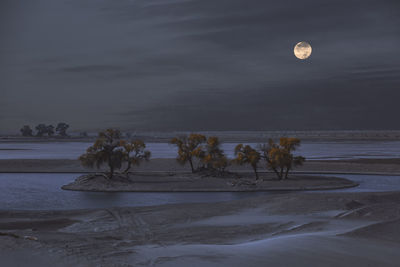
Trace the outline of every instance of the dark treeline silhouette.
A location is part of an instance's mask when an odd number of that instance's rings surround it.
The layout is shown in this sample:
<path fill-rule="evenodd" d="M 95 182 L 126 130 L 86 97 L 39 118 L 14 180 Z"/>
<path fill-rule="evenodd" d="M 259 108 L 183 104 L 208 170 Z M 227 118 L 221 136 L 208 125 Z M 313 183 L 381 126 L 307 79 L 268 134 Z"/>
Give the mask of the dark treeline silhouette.
<path fill-rule="evenodd" d="M 39 137 L 48 136 L 50 137 L 55 135 L 63 137 L 67 137 L 68 136 L 67 131 L 69 127 L 69 125 L 63 122 L 59 122 L 55 128 L 53 125 L 39 124 L 35 127 L 36 133 L 34 133 L 33 129 L 28 125 L 24 125 L 20 130 L 22 136 L 29 137 L 35 136 Z"/>

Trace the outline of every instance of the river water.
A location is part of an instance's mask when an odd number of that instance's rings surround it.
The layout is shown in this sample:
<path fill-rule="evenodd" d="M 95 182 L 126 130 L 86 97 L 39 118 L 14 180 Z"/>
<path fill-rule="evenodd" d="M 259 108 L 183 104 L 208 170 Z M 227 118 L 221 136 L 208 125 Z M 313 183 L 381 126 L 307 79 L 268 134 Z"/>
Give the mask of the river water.
<path fill-rule="evenodd" d="M 371 142 L 357 141 L 342 142 L 304 142 L 296 153 L 305 156 L 308 160 L 319 159 L 326 159 L 330 160 L 341 159 L 366 158 L 400 158 L 400 141 L 391 141 L 383 142 L 377 141 Z M 0 159 L 77 159 L 86 149 L 92 143 L 72 142 L 31 143 L 10 143 L 4 142 L 0 144 Z M 147 149 L 151 151 L 153 158 L 175 158 L 177 153 L 176 147 L 166 143 L 147 143 Z M 235 145 L 237 144 L 231 143 L 224 143 L 222 147 L 228 156 L 232 158 Z M 256 147 L 257 144 L 250 144 Z"/>
<path fill-rule="evenodd" d="M 122 193 L 78 192 L 61 190 L 61 186 L 74 180 L 79 174 L 45 174 L 35 173 L 29 174 L 9 173 L 0 173 L 0 209 L 24 209 L 28 210 L 59 209 L 105 208 L 119 206 L 143 206 L 178 203 L 226 201 L 271 193 L 266 192 L 226 193 L 217 192 L 203 193 L 135 193 L 130 192 Z M 331 160 L 340 159 L 365 158 L 400 158 L 400 142 L 394 141 L 392 142 L 317 142 L 303 143 L 298 153 L 304 155 L 308 160 L 319 159 L 327 159 Z M 76 159 L 91 144 L 79 142 L 25 143 L 5 143 L 0 143 L 0 159 Z M 360 183 L 360 187 L 338 190 L 342 192 L 385 191 L 400 190 L 400 176 L 352 175 L 335 175 L 353 180 Z M 152 153 L 153 158 L 174 158 L 176 154 L 176 148 L 166 143 L 149 143 L 147 147 Z M 235 144 L 227 143 L 222 145 L 227 155 L 232 156 Z M 329 192 L 338 192 L 337 189 Z"/>
<path fill-rule="evenodd" d="M 56 210 L 67 209 L 104 208 L 120 206 L 146 206 L 177 203 L 206 202 L 211 202 L 226 201 L 270 194 L 272 192 L 213 192 L 205 193 L 201 192 L 197 193 L 153 193 L 145 192 L 141 193 L 131 192 L 116 192 L 112 193 L 94 192 L 79 192 L 62 190 L 61 186 L 74 180 L 79 174 L 47 174 L 35 173 L 34 174 L 0 173 L 0 209 L 37 210 L 45 210 L 52 209 Z M 355 175 L 334 175 L 340 177 L 344 177 L 359 182 L 361 186 L 347 189 L 324 191 L 327 192 L 360 192 L 383 191 L 400 191 L 400 176 Z"/>

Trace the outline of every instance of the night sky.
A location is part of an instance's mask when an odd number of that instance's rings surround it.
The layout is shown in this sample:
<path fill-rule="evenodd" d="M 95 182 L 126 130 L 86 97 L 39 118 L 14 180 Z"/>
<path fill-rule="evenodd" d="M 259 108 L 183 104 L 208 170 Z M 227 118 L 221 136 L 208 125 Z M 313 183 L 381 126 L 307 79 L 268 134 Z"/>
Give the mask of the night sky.
<path fill-rule="evenodd" d="M 0 132 L 17 132 L 23 124 L 68 122 L 75 130 L 95 130 L 107 127 L 118 127 L 125 130 L 283 130 L 400 129 L 400 0 L 304 0 L 298 1 L 236 0 L 6 0 L 0 1 Z M 309 59 L 301 61 L 293 55 L 293 46 L 299 41 L 307 41 L 312 45 L 313 53 Z"/>

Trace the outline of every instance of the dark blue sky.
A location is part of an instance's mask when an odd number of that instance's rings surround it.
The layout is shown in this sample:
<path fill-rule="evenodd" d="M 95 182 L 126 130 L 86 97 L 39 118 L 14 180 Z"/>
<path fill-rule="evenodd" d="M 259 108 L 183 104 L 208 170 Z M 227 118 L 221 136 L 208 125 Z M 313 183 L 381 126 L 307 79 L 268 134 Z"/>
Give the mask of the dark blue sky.
<path fill-rule="evenodd" d="M 305 0 L 301 1 L 235 0 L 26 0 L 17 1 L 2 0 L 0 6 L 0 131 L 11 132 L 26 124 L 68 122 L 76 129 L 93 130 L 113 126 L 125 129 L 152 130 L 255 130 L 306 129 L 400 129 L 400 57 L 398 52 L 400 40 L 400 0 Z M 293 46 L 300 41 L 307 41 L 313 46 L 313 53 L 310 59 L 302 62 L 293 56 Z"/>

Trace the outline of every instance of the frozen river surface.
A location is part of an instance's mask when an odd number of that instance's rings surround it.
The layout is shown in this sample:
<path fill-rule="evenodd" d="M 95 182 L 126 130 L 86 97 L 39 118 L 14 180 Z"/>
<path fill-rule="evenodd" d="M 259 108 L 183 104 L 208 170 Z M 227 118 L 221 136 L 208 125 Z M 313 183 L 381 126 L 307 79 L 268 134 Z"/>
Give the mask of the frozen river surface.
<path fill-rule="evenodd" d="M 310 160 L 315 159 L 327 159 L 331 160 L 338 159 L 369 158 L 400 158 L 400 141 L 380 142 L 376 141 L 374 142 L 315 142 L 303 143 L 301 147 L 297 152 Z M 91 145 L 90 143 L 74 142 L 54 142 L 50 143 L 0 143 L 0 159 L 77 159 L 81 154 L 85 152 L 86 148 Z M 153 158 L 172 158 L 176 157 L 177 149 L 173 146 L 166 143 L 147 143 L 147 149 L 151 151 Z M 230 143 L 226 143 L 221 146 L 228 156 L 232 157 L 236 144 Z M 251 145 L 257 146 L 256 143 Z"/>
<path fill-rule="evenodd" d="M 157 192 L 153 193 L 145 192 L 115 192 L 111 193 L 95 192 L 79 192 L 62 190 L 61 186 L 70 182 L 80 175 L 76 174 L 43 174 L 39 173 L 31 174 L 12 174 L 2 173 L 0 176 L 0 187 L 2 190 L 0 196 L 0 209 L 36 210 L 102 208 L 130 206 L 146 206 L 177 203 L 212 202 L 226 201 L 270 194 L 272 192 L 219 192 L 179 193 Z M 347 178 L 360 183 L 360 186 L 347 189 L 325 191 L 327 192 L 361 192 L 384 191 L 400 191 L 400 176 L 354 175 L 335 175 L 335 176 Z"/>
<path fill-rule="evenodd" d="M 69 183 L 79 176 L 78 174 L 43 174 L 39 173 L 25 174 L 13 173 L 15 174 L 0 173 L 0 187 L 3 191 L 0 195 L 0 209 L 25 209 L 29 210 L 58 209 L 104 208 L 118 206 L 143 206 L 178 203 L 225 201 L 272 193 L 265 192 L 251 193 L 231 193 L 227 192 L 203 193 L 113 193 L 77 192 L 61 190 L 62 185 Z M 399 158 L 400 142 L 312 142 L 303 144 L 298 152 L 308 159 L 328 159 L 332 160 L 339 159 L 368 158 Z M 53 143 L 0 143 L 0 159 L 76 159 L 91 144 L 79 142 L 63 142 Z M 400 191 L 400 176 L 354 175 L 335 175 L 353 180 L 360 183 L 359 187 L 341 190 L 338 191 Z M 153 158 L 174 158 L 176 154 L 176 148 L 166 143 L 149 143 L 147 147 L 152 153 Z M 235 144 L 227 143 L 222 145 L 227 155 L 232 156 Z M 337 192 L 336 189 L 328 192 Z"/>

